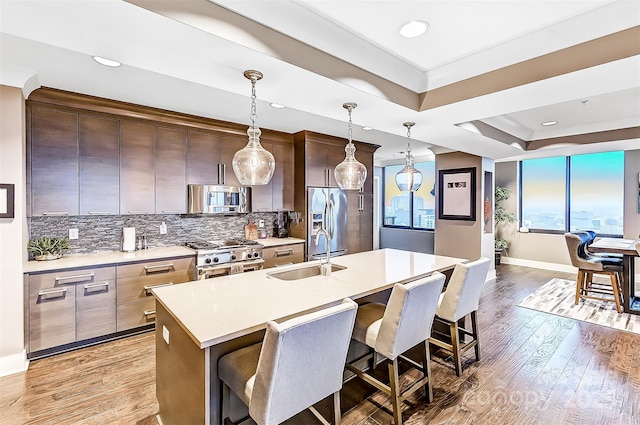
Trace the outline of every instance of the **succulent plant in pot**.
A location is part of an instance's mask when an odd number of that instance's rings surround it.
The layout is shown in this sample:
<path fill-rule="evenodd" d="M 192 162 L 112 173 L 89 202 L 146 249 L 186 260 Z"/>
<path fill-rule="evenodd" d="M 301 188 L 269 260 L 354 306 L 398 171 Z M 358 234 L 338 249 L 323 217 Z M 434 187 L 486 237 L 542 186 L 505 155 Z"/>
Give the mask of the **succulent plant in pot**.
<path fill-rule="evenodd" d="M 69 245 L 67 239 L 63 237 L 60 238 L 44 237 L 30 240 L 27 247 L 29 252 L 33 253 L 36 260 L 42 261 L 43 260 L 51 260 L 59 258 L 62 256 L 62 250 L 67 249 Z"/>

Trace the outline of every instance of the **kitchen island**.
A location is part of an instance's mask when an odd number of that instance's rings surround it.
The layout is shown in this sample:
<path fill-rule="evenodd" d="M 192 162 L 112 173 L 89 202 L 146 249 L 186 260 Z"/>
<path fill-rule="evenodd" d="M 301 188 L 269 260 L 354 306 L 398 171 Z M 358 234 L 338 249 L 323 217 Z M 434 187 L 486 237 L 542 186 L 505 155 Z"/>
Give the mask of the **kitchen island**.
<path fill-rule="evenodd" d="M 277 279 L 273 274 L 318 263 L 312 262 L 274 269 L 268 269 L 154 289 L 157 302 L 156 331 L 156 392 L 160 407 L 160 416 L 163 424 L 220 424 L 220 383 L 217 372 L 217 361 L 221 356 L 244 346 L 261 341 L 267 320 L 280 320 L 340 303 L 346 297 L 361 300 L 389 289 L 396 283 L 402 283 L 430 275 L 433 271 L 447 271 L 465 259 L 389 249 L 384 249 L 332 258 L 332 263 L 346 268 L 328 276 L 316 276 L 292 280 Z"/>

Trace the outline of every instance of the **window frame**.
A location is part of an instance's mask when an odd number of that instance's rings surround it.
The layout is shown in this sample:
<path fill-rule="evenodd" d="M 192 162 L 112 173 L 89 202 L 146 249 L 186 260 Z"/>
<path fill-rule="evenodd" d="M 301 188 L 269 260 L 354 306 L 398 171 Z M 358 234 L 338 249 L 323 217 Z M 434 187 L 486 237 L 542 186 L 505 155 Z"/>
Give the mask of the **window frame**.
<path fill-rule="evenodd" d="M 583 153 L 574 155 L 558 156 L 565 158 L 565 174 L 564 181 L 565 185 L 564 208 L 565 212 L 564 216 L 565 228 L 564 230 L 529 228 L 528 233 L 547 234 L 555 234 L 562 235 L 570 231 L 571 224 L 570 220 L 571 214 L 571 156 L 584 155 Z M 518 166 L 518 188 L 519 192 L 518 203 L 518 220 L 521 225 L 523 221 L 523 164 L 525 160 L 520 160 Z M 624 236 L 619 234 L 597 233 L 597 236 L 615 238 L 621 238 Z M 623 204 L 624 202 L 624 191 L 623 193 Z M 623 215 L 624 213 L 624 204 L 623 206 Z M 613 152 L 620 152 L 618 151 L 610 151 Z"/>
<path fill-rule="evenodd" d="M 401 164 L 389 164 L 391 165 L 382 166 L 382 192 L 383 196 L 381 196 L 382 204 L 382 228 L 401 229 L 405 229 L 409 230 L 433 232 L 435 231 L 435 216 L 434 219 L 434 228 L 415 227 L 414 218 L 414 192 L 409 192 L 409 225 L 405 225 L 385 224 L 386 213 L 385 215 L 386 207 L 386 197 L 385 199 L 387 176 L 387 167 Z M 434 207 L 437 202 L 436 200 L 434 203 Z M 423 161 L 427 163 L 431 161 Z"/>

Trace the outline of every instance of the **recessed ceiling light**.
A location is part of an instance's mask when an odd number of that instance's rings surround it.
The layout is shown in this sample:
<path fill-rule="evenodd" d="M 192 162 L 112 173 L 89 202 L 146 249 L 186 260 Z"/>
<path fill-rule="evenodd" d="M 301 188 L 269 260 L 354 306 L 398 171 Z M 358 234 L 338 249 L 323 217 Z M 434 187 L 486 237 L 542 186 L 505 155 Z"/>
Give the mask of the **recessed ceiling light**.
<path fill-rule="evenodd" d="M 282 109 L 286 107 L 286 106 L 281 104 L 275 103 L 271 103 L 270 106 L 276 109 Z"/>
<path fill-rule="evenodd" d="M 405 38 L 414 38 L 419 36 L 425 33 L 429 29 L 429 25 L 427 22 L 419 20 L 415 20 L 406 23 L 400 27 L 399 31 L 401 36 Z"/>
<path fill-rule="evenodd" d="M 93 59 L 98 63 L 105 66 L 112 67 L 117 67 L 121 66 L 121 63 L 117 61 L 105 58 L 98 56 L 92 56 Z"/>
<path fill-rule="evenodd" d="M 556 121 L 547 121 L 540 124 L 543 126 L 552 126 L 558 124 L 558 122 Z"/>
<path fill-rule="evenodd" d="M 366 131 L 370 131 L 374 129 L 371 127 L 366 126 L 361 128 L 363 129 L 361 130 Z"/>

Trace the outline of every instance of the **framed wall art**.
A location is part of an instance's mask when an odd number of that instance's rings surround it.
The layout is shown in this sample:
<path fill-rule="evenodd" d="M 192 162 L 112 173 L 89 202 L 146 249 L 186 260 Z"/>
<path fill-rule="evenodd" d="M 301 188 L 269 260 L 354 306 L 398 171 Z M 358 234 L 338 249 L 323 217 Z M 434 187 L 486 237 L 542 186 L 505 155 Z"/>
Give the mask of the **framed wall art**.
<path fill-rule="evenodd" d="M 438 203 L 439 209 L 438 218 L 448 220 L 459 220 L 476 221 L 476 167 L 442 170 L 439 171 L 439 190 Z"/>
<path fill-rule="evenodd" d="M 0 184 L 0 218 L 14 218 L 14 184 Z"/>

